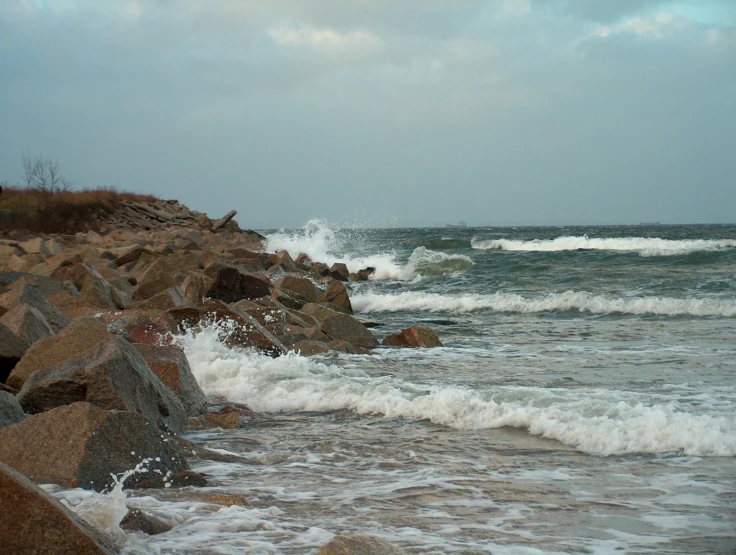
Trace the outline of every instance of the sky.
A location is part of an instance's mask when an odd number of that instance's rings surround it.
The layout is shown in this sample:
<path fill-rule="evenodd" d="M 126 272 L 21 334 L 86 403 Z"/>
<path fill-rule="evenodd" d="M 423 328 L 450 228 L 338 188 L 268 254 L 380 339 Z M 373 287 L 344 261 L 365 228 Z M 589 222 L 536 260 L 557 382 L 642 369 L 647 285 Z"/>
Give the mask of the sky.
<path fill-rule="evenodd" d="M 235 208 L 242 228 L 300 227 L 314 217 L 337 224 L 372 227 L 442 225 L 462 220 L 471 225 L 523 225 L 736 222 L 736 0 L 219 0 L 0 0 L 0 181 L 23 181 L 23 155 L 52 157 L 77 188 L 109 186 L 176 199 L 215 218 Z"/>

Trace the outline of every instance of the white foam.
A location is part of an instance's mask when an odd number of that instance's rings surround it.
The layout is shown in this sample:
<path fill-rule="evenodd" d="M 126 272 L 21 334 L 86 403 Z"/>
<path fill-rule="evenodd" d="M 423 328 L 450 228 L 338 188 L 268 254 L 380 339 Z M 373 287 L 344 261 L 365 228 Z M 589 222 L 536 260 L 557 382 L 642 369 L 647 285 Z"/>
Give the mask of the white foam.
<path fill-rule="evenodd" d="M 195 376 L 206 394 L 246 403 L 257 411 L 323 411 L 350 409 L 362 414 L 373 414 L 429 421 L 455 428 L 470 429 L 496 428 L 506 426 L 526 429 L 532 434 L 554 439 L 587 453 L 602 455 L 642 452 L 651 453 L 674 452 L 700 456 L 712 455 L 729 456 L 736 454 L 736 417 L 732 414 L 696 414 L 682 409 L 675 403 L 653 402 L 635 393 L 606 390 L 556 390 L 528 387 L 511 387 L 482 391 L 450 386 L 422 386 L 388 376 L 376 377 L 354 372 L 347 375 L 339 368 L 292 355 L 272 359 L 252 352 L 229 349 L 219 341 L 217 330 L 207 329 L 195 336 L 190 334 L 178 339 L 185 350 Z"/>
<path fill-rule="evenodd" d="M 362 293 L 352 297 L 351 302 L 354 310 L 365 313 L 374 312 L 417 311 L 463 313 L 477 311 L 489 311 L 519 313 L 527 313 L 565 311 L 577 311 L 598 314 L 628 314 L 643 315 L 647 314 L 672 316 L 683 315 L 732 317 L 736 316 L 736 301 L 728 299 L 682 299 L 663 297 L 639 297 L 611 298 L 586 292 L 567 291 L 563 293 L 554 293 L 534 298 L 526 298 L 516 294 L 504 293 L 497 293 L 490 295 L 469 294 L 463 295 L 445 295 L 423 292 L 405 292 L 394 294 Z"/>
<path fill-rule="evenodd" d="M 285 249 L 294 258 L 304 252 L 313 260 L 331 265 L 336 262 L 345 263 L 352 273 L 368 267 L 377 269 L 370 279 L 379 280 L 395 280 L 410 281 L 422 276 L 448 274 L 466 270 L 474 265 L 470 257 L 437 252 L 421 247 L 415 249 L 405 264 L 399 262 L 394 252 L 385 253 L 361 254 L 345 252 L 345 245 L 325 220 L 311 220 L 300 230 L 290 232 L 282 231 L 267 236 L 265 248 L 269 253 Z"/>
<path fill-rule="evenodd" d="M 736 248 L 736 240 L 697 239 L 691 240 L 670 240 L 658 238 L 631 237 L 611 238 L 592 238 L 584 236 L 563 236 L 548 240 L 535 240 L 525 241 L 504 239 L 490 240 L 481 240 L 475 239 L 471 242 L 472 248 L 486 250 L 493 249 L 509 251 L 548 252 L 584 249 L 637 252 L 644 256 L 658 256 L 679 255 L 702 251 L 715 251 Z"/>

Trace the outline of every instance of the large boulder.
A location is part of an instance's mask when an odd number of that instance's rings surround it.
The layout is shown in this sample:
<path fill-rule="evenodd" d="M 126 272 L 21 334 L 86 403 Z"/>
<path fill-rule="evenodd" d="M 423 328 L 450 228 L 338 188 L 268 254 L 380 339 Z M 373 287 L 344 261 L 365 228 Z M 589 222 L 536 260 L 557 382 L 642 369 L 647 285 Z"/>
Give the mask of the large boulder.
<path fill-rule="evenodd" d="M 27 304 L 18 304 L 6 313 L 0 319 L 0 324 L 4 325 L 17 336 L 25 340 L 30 347 L 37 340 L 56 335 L 44 317 L 39 310 Z"/>
<path fill-rule="evenodd" d="M 424 326 L 416 326 L 404 329 L 397 334 L 390 335 L 384 338 L 382 345 L 387 346 L 416 347 L 424 347 L 426 348 L 443 346 L 436 333 L 431 328 Z"/>
<path fill-rule="evenodd" d="M 324 343 L 317 341 L 305 339 L 294 343 L 289 347 L 291 351 L 295 352 L 303 356 L 310 356 L 329 352 L 330 348 Z"/>
<path fill-rule="evenodd" d="M 315 319 L 319 323 L 334 315 L 342 313 L 331 306 L 327 306 L 323 304 L 307 303 L 300 310 L 300 312 Z"/>
<path fill-rule="evenodd" d="M 45 338 L 35 342 L 24 356 L 21 362 L 15 366 L 7 380 L 8 385 L 20 390 L 31 374 L 41 369 L 57 366 L 65 361 L 90 349 L 99 343 L 112 337 L 103 323 L 93 316 L 85 316 L 75 320 L 57 336 Z"/>
<path fill-rule="evenodd" d="M 317 555 L 401 555 L 402 551 L 390 544 L 374 536 L 364 535 L 353 535 L 349 536 L 339 535 L 334 537 L 317 551 Z"/>
<path fill-rule="evenodd" d="M 111 555 L 116 552 L 107 541 L 54 498 L 23 475 L 7 465 L 0 463 L 0 513 L 0 549 L 3 553 L 21 555 Z"/>
<path fill-rule="evenodd" d="M 185 307 L 169 310 L 168 314 L 172 316 L 182 328 L 191 328 L 207 325 L 216 325 L 222 333 L 225 343 L 231 347 L 250 347 L 274 357 L 279 356 L 286 353 L 286 348 L 278 339 L 254 318 L 236 306 L 228 305 L 221 301 L 206 299 L 202 307 Z"/>
<path fill-rule="evenodd" d="M 305 302 L 314 302 L 320 293 L 312 281 L 306 278 L 291 276 L 285 276 L 274 283 L 274 284 L 277 289 L 289 291 L 290 292 L 305 300 Z"/>
<path fill-rule="evenodd" d="M 27 304 L 37 309 L 43 316 L 55 333 L 57 333 L 71 322 L 70 318 L 53 305 L 41 294 L 37 288 L 25 283 L 14 286 L 10 291 L 0 295 L 0 305 L 9 310 L 19 304 Z"/>
<path fill-rule="evenodd" d="M 164 385 L 174 392 L 181 402 L 188 417 L 200 415 L 205 413 L 207 405 L 206 397 L 193 375 L 187 359 L 183 351 L 175 346 L 153 345 L 140 343 L 134 345 L 154 374 L 161 380 Z"/>
<path fill-rule="evenodd" d="M 322 322 L 320 329 L 332 340 L 341 340 L 346 341 L 356 346 L 367 348 L 371 348 L 378 345 L 378 341 L 365 326 L 352 316 L 345 314 L 336 314 L 329 317 Z"/>
<path fill-rule="evenodd" d="M 81 287 L 81 298 L 89 304 L 100 308 L 111 309 L 117 308 L 116 304 L 113 299 L 112 291 L 112 287 L 97 270 L 85 263 L 80 263 L 75 266 L 75 272 L 78 272 L 84 276 Z"/>
<path fill-rule="evenodd" d="M 332 281 L 324 292 L 316 299 L 315 303 L 331 303 L 339 307 L 352 314 L 353 310 L 347 289 L 343 283 L 339 281 Z"/>
<path fill-rule="evenodd" d="M 103 491 L 113 484 L 111 474 L 117 475 L 132 469 L 142 462 L 142 471 L 133 475 L 124 483 L 129 486 L 157 475 L 166 475 L 188 469 L 187 462 L 173 440 L 169 441 L 141 415 L 133 412 L 101 409 L 89 403 L 80 402 L 28 417 L 19 423 L 0 429 L 0 460 L 38 483 L 54 483 L 71 488 L 78 487 Z"/>
<path fill-rule="evenodd" d="M 166 310 L 187 305 L 188 301 L 185 295 L 179 287 L 175 286 L 158 293 L 147 299 L 134 303 L 131 308 L 147 310 Z"/>
<path fill-rule="evenodd" d="M 18 395 L 18 399 L 26 412 L 33 413 L 47 411 L 59 406 L 81 401 L 86 401 L 104 409 L 138 412 L 155 425 L 179 433 L 186 428 L 186 415 L 181 402 L 153 373 L 135 347 L 119 336 L 113 337 L 63 361 L 54 366 L 47 366 L 34 372 L 28 377 Z"/>
<path fill-rule="evenodd" d="M 265 278 L 250 274 L 241 273 L 237 268 L 231 267 L 223 267 L 219 269 L 214 277 L 214 282 L 205 293 L 205 297 L 229 303 L 234 303 L 243 299 L 253 299 L 265 296 L 270 295 L 271 291 L 270 282 Z"/>
<path fill-rule="evenodd" d="M 345 263 L 335 263 L 330 267 L 330 271 L 329 275 L 334 279 L 342 281 L 348 281 L 350 272 Z"/>
<path fill-rule="evenodd" d="M 8 425 L 17 423 L 21 421 L 26 417 L 21 406 L 13 394 L 4 391 L 0 391 L 0 429 Z"/>
<path fill-rule="evenodd" d="M 283 250 L 268 256 L 269 264 L 280 267 L 285 272 L 302 272 L 301 268 L 296 264 L 288 252 Z"/>

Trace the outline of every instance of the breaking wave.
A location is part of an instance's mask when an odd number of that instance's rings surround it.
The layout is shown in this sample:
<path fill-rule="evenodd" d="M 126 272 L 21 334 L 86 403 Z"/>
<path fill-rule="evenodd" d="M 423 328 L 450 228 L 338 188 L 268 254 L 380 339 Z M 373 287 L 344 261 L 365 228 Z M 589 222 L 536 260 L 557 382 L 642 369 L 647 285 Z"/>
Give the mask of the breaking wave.
<path fill-rule="evenodd" d="M 731 456 L 736 454 L 736 421 L 733 415 L 692 413 L 674 399 L 654 399 L 635 393 L 601 389 L 589 390 L 546 389 L 533 387 L 504 387 L 478 391 L 456 386 L 427 386 L 410 383 L 390 376 L 374 377 L 354 368 L 346 369 L 324 364 L 294 355 L 274 359 L 252 352 L 229 349 L 219 341 L 217 330 L 205 329 L 201 334 L 179 337 L 198 382 L 207 394 L 246 403 L 257 411 L 326 411 L 349 409 L 361 414 L 374 414 L 418 420 L 426 419 L 438 424 L 460 429 L 483 429 L 509 426 L 528 430 L 531 434 L 557 440 L 580 451 L 601 456 L 628 453 L 658 453 L 675 452 L 699 456 Z"/>
<path fill-rule="evenodd" d="M 489 250 L 493 249 L 509 251 L 544 252 L 566 251 L 586 249 L 631 252 L 637 252 L 643 256 L 667 256 L 687 254 L 702 251 L 718 251 L 736 248 L 736 240 L 699 239 L 695 240 L 672 240 L 657 238 L 631 237 L 613 238 L 592 238 L 584 236 L 564 236 L 549 240 L 531 240 L 527 241 L 503 239 L 491 240 L 480 240 L 474 239 L 471 243 L 473 249 Z"/>
<path fill-rule="evenodd" d="M 291 231 L 281 231 L 267 236 L 265 248 L 269 253 L 285 249 L 294 258 L 305 252 L 313 260 L 331 265 L 336 262 L 344 262 L 352 273 L 367 267 L 377 268 L 371 279 L 378 280 L 398 280 L 407 281 L 427 276 L 450 274 L 466 270 L 473 266 L 472 260 L 467 256 L 433 251 L 421 246 L 416 248 L 409 257 L 406 263 L 399 262 L 395 253 L 356 254 L 345 252 L 345 244 L 325 220 L 310 220 L 301 230 Z"/>
<path fill-rule="evenodd" d="M 663 297 L 642 297 L 610 298 L 585 292 L 568 291 L 563 293 L 553 293 L 535 298 L 525 298 L 518 294 L 500 293 L 489 295 L 470 294 L 462 295 L 445 295 L 423 292 L 405 292 L 393 294 L 361 293 L 351 298 L 353 309 L 359 312 L 382 312 L 415 311 L 465 313 L 477 311 L 489 311 L 515 313 L 559 312 L 574 311 L 598 314 L 622 314 L 678 316 L 682 315 L 699 316 L 736 317 L 736 300 L 700 299 L 682 299 Z"/>

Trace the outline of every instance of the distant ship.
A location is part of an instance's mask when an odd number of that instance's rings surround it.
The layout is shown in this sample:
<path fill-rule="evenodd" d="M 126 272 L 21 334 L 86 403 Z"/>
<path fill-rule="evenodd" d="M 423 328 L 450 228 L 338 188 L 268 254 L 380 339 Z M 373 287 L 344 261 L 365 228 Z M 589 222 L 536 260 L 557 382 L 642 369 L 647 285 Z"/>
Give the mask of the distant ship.
<path fill-rule="evenodd" d="M 456 224 L 446 224 L 446 227 L 449 228 L 467 228 L 467 223 L 463 221 L 461 221 Z"/>

